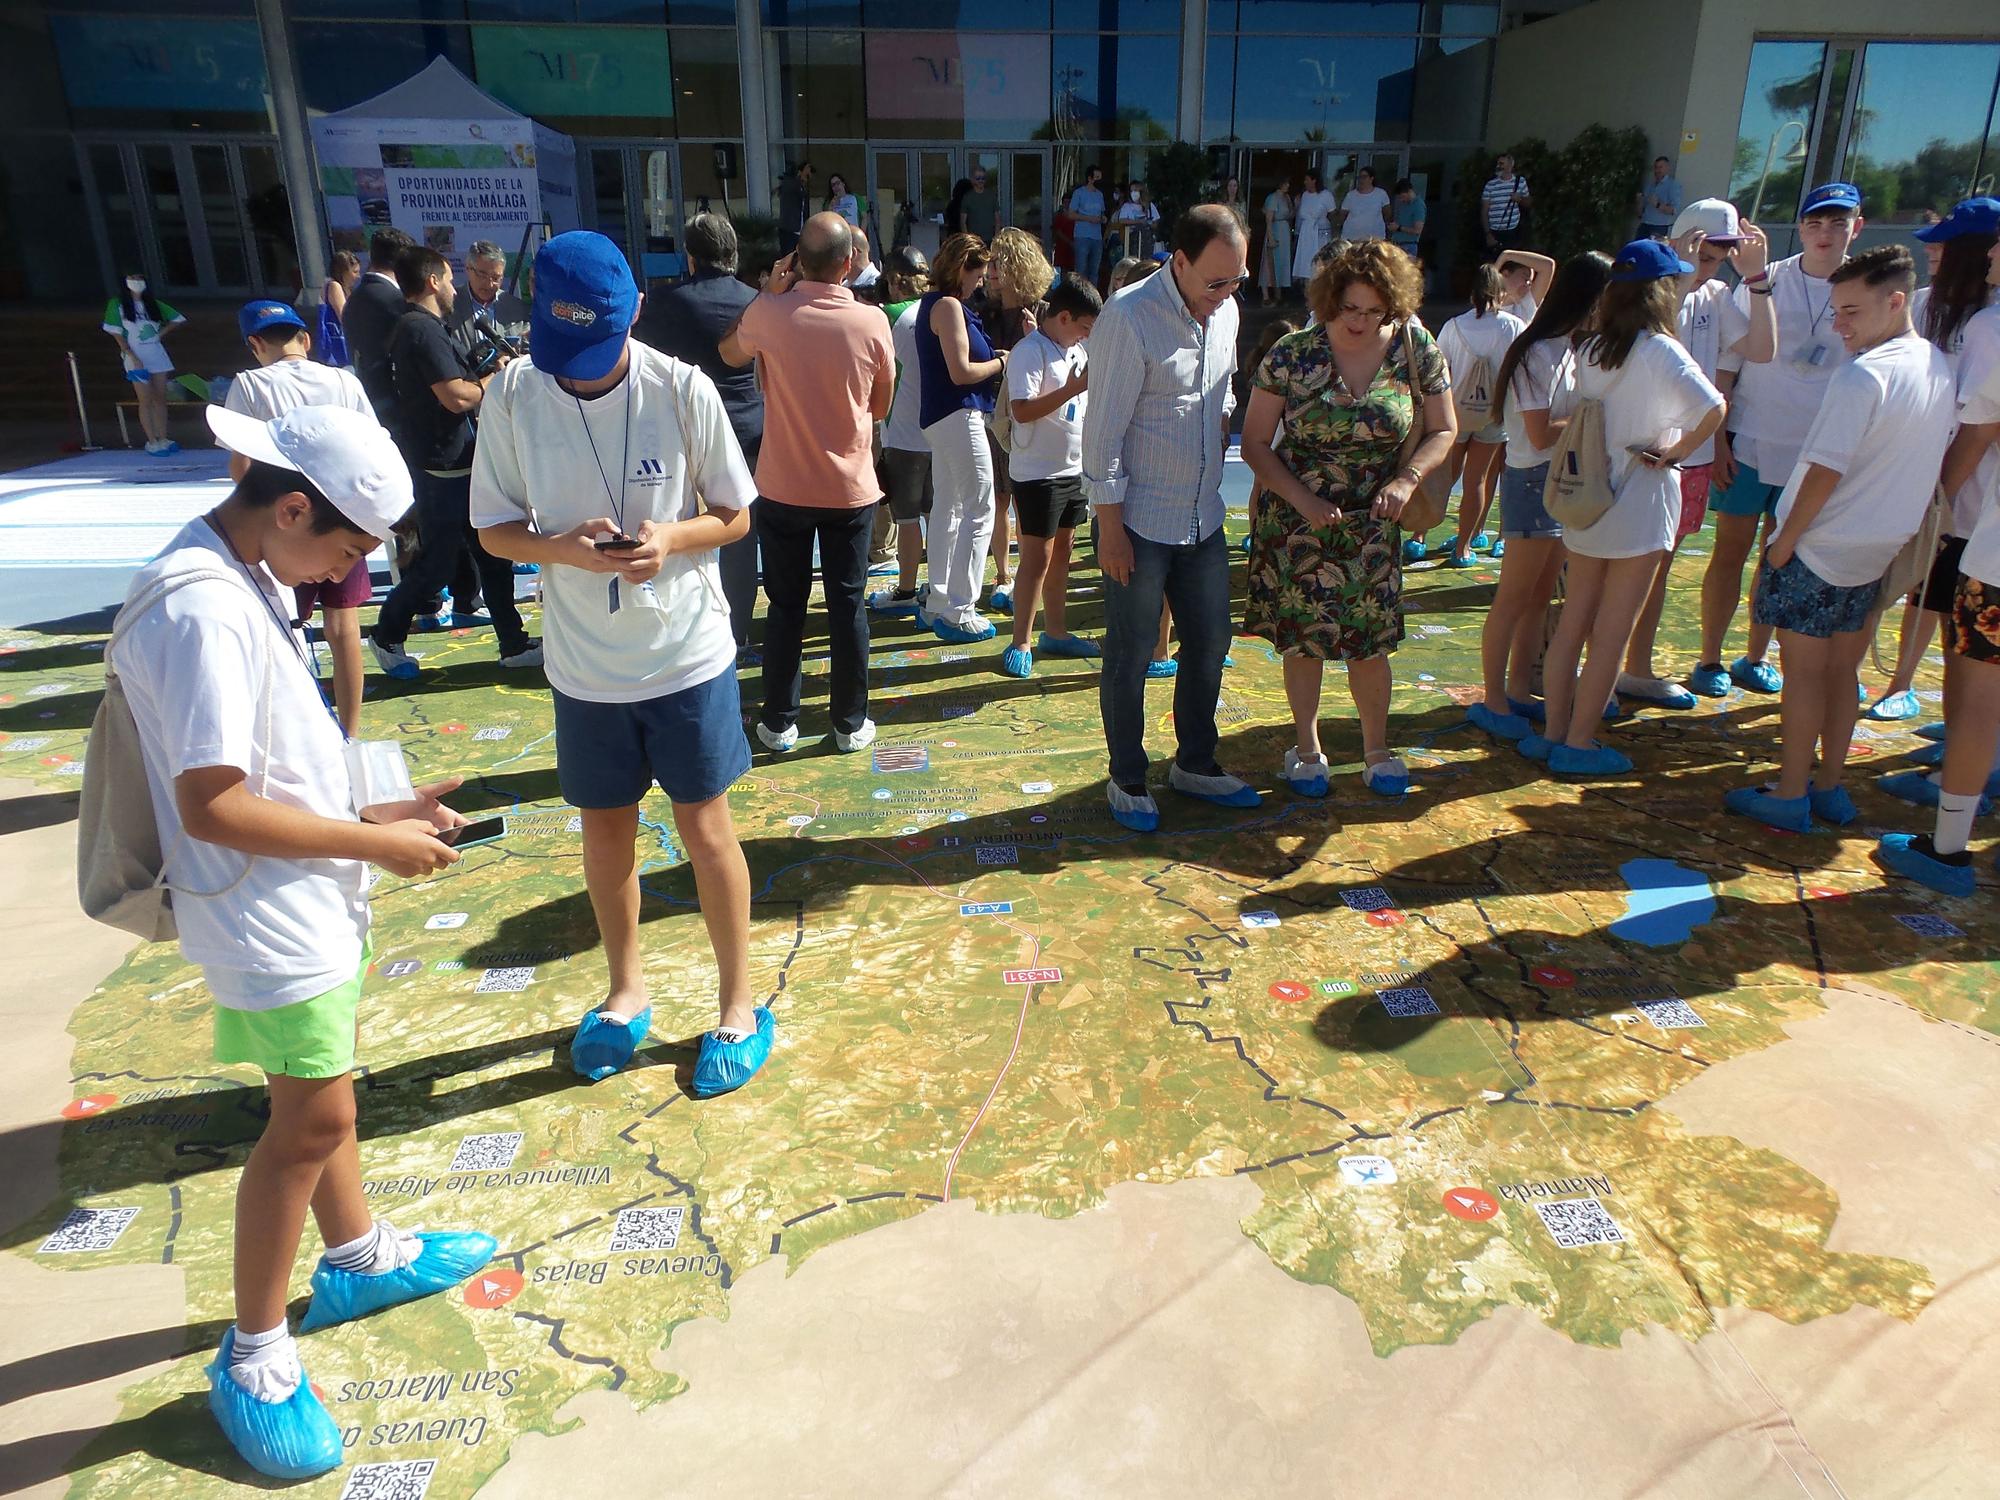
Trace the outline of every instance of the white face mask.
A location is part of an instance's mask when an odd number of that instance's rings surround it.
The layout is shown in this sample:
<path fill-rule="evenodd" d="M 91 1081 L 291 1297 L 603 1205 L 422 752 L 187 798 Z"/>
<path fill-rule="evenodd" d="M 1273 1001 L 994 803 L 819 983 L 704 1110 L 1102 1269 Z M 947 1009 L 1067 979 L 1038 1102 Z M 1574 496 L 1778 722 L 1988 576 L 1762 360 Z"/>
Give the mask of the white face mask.
<path fill-rule="evenodd" d="M 146 290 L 148 284 L 144 278 L 126 278 L 125 284 L 128 290 L 135 295 L 143 294 Z"/>

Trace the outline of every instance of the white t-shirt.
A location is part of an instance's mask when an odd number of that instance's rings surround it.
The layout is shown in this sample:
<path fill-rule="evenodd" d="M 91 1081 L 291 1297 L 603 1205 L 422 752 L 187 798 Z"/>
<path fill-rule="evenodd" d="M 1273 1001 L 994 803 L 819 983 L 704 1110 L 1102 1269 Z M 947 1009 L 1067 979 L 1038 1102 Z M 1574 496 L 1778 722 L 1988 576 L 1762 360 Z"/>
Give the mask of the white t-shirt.
<path fill-rule="evenodd" d="M 1531 322 L 1539 309 L 1539 299 L 1535 291 L 1530 287 L 1524 291 L 1518 300 L 1508 306 L 1505 310 L 1520 319 L 1524 325 Z"/>
<path fill-rule="evenodd" d="M 1496 375 L 1512 343 L 1526 325 L 1510 311 L 1498 310 L 1481 317 L 1472 309 L 1449 320 L 1437 335 L 1437 343 L 1451 371 L 1454 389 L 1461 388 L 1474 362 L 1484 359 L 1490 374 Z M 1460 432 L 1460 440 L 1469 438 L 1472 434 Z"/>
<path fill-rule="evenodd" d="M 892 326 L 892 344 L 899 374 L 891 409 L 883 430 L 884 448 L 928 454 L 930 450 L 920 422 L 920 381 L 916 340 L 918 304 L 914 302 L 901 313 Z"/>
<path fill-rule="evenodd" d="M 265 1010 L 316 997 L 354 979 L 369 921 L 361 861 L 255 858 L 183 835 L 174 788 L 175 778 L 190 770 L 224 765 L 242 770 L 253 794 L 330 819 L 353 821 L 355 814 L 341 731 L 330 715 L 290 625 L 291 597 L 261 564 L 246 571 L 206 520 L 194 520 L 134 578 L 127 598 L 136 598 L 158 579 L 197 570 L 220 570 L 234 576 L 188 584 L 124 630 L 111 658 L 136 721 L 184 957 L 201 967 L 218 1004 L 237 1010 Z"/>
<path fill-rule="evenodd" d="M 1914 328 L 1922 335 L 1926 330 L 1926 317 L 1932 289 L 1929 285 L 1915 290 L 1910 302 L 1910 312 Z M 1972 320 L 1968 317 L 1954 332 L 1952 337 L 1942 348 L 1955 373 L 1964 348 L 1967 331 Z M 2000 289 L 1988 288 L 1982 309 L 1994 306 L 2000 301 Z"/>
<path fill-rule="evenodd" d="M 1961 423 L 1982 425 L 2000 419 L 1997 415 L 1974 416 L 1969 413 L 1985 393 L 1992 392 L 1993 404 L 2000 404 L 2000 304 L 1991 303 L 1962 325 L 1954 342 L 1958 347 L 1955 378 Z M 1972 476 L 1953 498 L 1952 534 L 1969 539 L 1978 525 L 1984 511 L 2000 493 L 2000 445 L 1988 446 Z M 1947 361 L 1952 361 L 1951 351 L 1946 351 Z"/>
<path fill-rule="evenodd" d="M 300 406 L 336 406 L 374 417 L 376 413 L 351 369 L 330 367 L 302 357 L 280 359 L 265 367 L 246 370 L 232 379 L 224 401 L 225 408 L 266 422 Z"/>
<path fill-rule="evenodd" d="M 1088 392 L 1076 395 L 1053 412 L 1031 423 L 1014 422 L 1007 468 L 1012 479 L 1036 481 L 1081 474 L 1082 428 Z M 1009 401 L 1030 400 L 1064 386 L 1086 366 L 1087 355 L 1081 342 L 1064 350 L 1038 328 L 1021 341 L 1008 360 L 1006 380 Z"/>
<path fill-rule="evenodd" d="M 1831 379 L 1775 513 L 1781 527 L 1791 510 L 1810 463 L 1840 472 L 1840 481 L 1798 542 L 1797 554 L 1822 580 L 1841 587 L 1859 587 L 1879 580 L 1904 544 L 1921 524 L 1953 429 L 1956 392 L 1945 356 L 1915 331 L 1887 340 L 1844 363 Z"/>
<path fill-rule="evenodd" d="M 1733 452 L 1738 462 L 1755 468 L 1762 483 L 1779 484 L 1791 473 L 1833 373 L 1847 360 L 1844 345 L 1832 327 L 1832 284 L 1804 273 L 1800 257 L 1794 256 L 1770 266 L 1769 279 L 1777 323 L 1777 346 L 1770 362 L 1744 365 L 1732 395 L 1729 420 Z M 1736 287 L 1734 300 L 1747 319 L 1751 292 L 1745 284 Z"/>
<path fill-rule="evenodd" d="M 1378 239 L 1386 237 L 1386 214 L 1391 200 L 1387 192 L 1378 186 L 1365 194 L 1351 188 L 1342 199 L 1341 210 L 1346 216 L 1342 223 L 1341 236 L 1349 240 Z"/>
<path fill-rule="evenodd" d="M 1600 367 L 1588 342 L 1576 363 L 1575 382 L 1577 398 L 1597 398 L 1604 402 L 1605 431 L 1615 502 L 1602 518 L 1587 528 L 1565 528 L 1564 542 L 1572 553 L 1602 559 L 1633 557 L 1671 549 L 1680 516 L 1680 491 L 1675 469 L 1647 467 L 1628 450 L 1635 445 L 1663 450 L 1679 441 L 1682 434 L 1725 401 L 1677 338 L 1642 331 L 1621 367 L 1608 371 Z"/>
<path fill-rule="evenodd" d="M 1976 472 L 1980 490 L 1980 510 L 1960 563 L 1961 574 L 2000 588 L 2000 454 L 1989 448 Z M 1982 425 L 2000 422 L 2000 362 L 1988 369 L 1977 387 L 1969 387 L 1963 382 L 1964 362 L 1961 367 L 1959 419 L 1965 425 Z M 1990 308 L 1975 316 L 1973 322 L 2000 316 L 2000 310 Z"/>
<path fill-rule="evenodd" d="M 471 482 L 470 518 L 476 528 L 524 520 L 545 536 L 559 533 L 595 517 L 611 516 L 634 536 L 643 521 L 679 521 L 701 514 L 701 503 L 732 511 L 749 506 L 757 493 L 710 377 L 633 339 L 628 377 L 612 390 L 581 401 L 526 359 L 514 361 L 492 382 L 481 406 L 480 436 Z M 633 702 L 662 697 L 708 681 L 732 667 L 736 651 L 715 550 L 668 557 L 657 578 L 638 587 L 619 581 L 616 610 L 611 607 L 611 576 L 557 564 L 543 569 L 545 671 L 554 687 L 573 698 L 597 702 Z"/>
<path fill-rule="evenodd" d="M 1705 376 L 1713 381 L 1720 369 L 1740 369 L 1743 363 L 1740 355 L 1725 362 L 1724 358 L 1750 331 L 1749 313 L 1738 303 L 1731 288 L 1713 277 L 1688 293 L 1682 300 L 1678 315 L 1679 336 Z M 1713 463 L 1714 445 L 1712 437 L 1684 461 L 1688 468 Z"/>
<path fill-rule="evenodd" d="M 1510 380 L 1504 419 L 1506 434 L 1506 467 L 1530 469 L 1549 462 L 1553 449 L 1537 449 L 1528 436 L 1523 411 L 1548 411 L 1552 421 L 1566 417 L 1574 378 L 1574 360 L 1567 336 L 1539 340 L 1525 351 Z"/>

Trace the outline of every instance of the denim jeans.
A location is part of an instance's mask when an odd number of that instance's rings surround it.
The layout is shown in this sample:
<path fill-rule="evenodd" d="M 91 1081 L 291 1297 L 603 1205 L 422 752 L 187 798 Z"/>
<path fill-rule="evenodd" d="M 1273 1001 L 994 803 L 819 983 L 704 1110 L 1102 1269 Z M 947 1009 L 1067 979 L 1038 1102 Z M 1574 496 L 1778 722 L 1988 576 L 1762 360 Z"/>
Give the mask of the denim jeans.
<path fill-rule="evenodd" d="M 821 578 L 829 620 L 831 671 L 829 706 L 833 729 L 852 735 L 867 718 L 869 633 L 866 603 L 867 559 L 875 505 L 836 508 L 796 506 L 760 497 L 753 507 L 762 554 L 764 587 L 768 602 L 763 653 L 764 697 L 760 722 L 778 732 L 794 725 L 799 715 L 801 686 L 800 656 L 811 583 L 814 546 L 818 545 Z"/>
<path fill-rule="evenodd" d="M 487 611 L 494 624 L 500 657 L 512 656 L 526 649 L 530 640 L 514 600 L 512 564 L 485 551 L 469 523 L 470 474 L 442 478 L 419 469 L 412 472 L 420 543 L 415 559 L 383 602 L 372 638 L 385 647 L 402 647 L 415 615 L 429 610 L 438 594 L 453 578 L 463 553 L 470 555 L 482 586 Z"/>
<path fill-rule="evenodd" d="M 1098 285 L 1103 256 L 1104 242 L 1101 235 L 1087 238 L 1077 237 L 1073 239 L 1074 263 L 1075 275 L 1094 284 Z"/>
<path fill-rule="evenodd" d="M 1106 628 L 1100 683 L 1100 705 L 1110 757 L 1110 779 L 1123 786 L 1144 783 L 1149 763 L 1144 745 L 1146 672 L 1157 638 L 1163 600 L 1171 605 L 1180 648 L 1174 695 L 1178 762 L 1190 772 L 1206 772 L 1214 765 L 1218 734 L 1215 714 L 1232 628 L 1228 547 L 1221 527 L 1193 545 L 1165 545 L 1127 533 L 1135 557 L 1129 584 L 1104 577 Z"/>

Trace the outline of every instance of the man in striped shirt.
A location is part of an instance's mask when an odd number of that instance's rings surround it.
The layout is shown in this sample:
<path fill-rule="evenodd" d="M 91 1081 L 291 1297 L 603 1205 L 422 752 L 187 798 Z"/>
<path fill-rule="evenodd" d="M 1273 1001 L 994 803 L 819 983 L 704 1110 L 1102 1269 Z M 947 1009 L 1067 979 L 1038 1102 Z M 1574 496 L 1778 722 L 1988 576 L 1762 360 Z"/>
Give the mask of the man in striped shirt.
<path fill-rule="evenodd" d="M 1483 188 L 1481 196 L 1486 228 L 1486 243 L 1489 259 L 1504 250 L 1518 248 L 1521 242 L 1523 209 L 1531 202 L 1528 181 L 1515 173 L 1512 155 L 1503 154 L 1496 158 L 1494 175 Z"/>

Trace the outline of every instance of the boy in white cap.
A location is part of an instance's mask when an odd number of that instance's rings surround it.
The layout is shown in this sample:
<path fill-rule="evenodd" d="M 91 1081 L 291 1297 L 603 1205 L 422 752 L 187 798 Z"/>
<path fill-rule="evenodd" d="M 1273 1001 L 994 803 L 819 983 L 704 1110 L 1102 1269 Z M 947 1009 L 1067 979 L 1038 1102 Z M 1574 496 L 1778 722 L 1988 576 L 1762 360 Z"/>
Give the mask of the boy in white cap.
<path fill-rule="evenodd" d="M 238 1453 L 262 1475 L 292 1480 L 338 1467 L 343 1437 L 304 1373 L 286 1318 L 288 1282 L 309 1208 L 326 1243 L 301 1333 L 445 1289 L 483 1266 L 497 1247 L 485 1234 L 406 1235 L 374 1219 L 362 1191 L 353 1088 L 357 1007 L 368 960 L 365 864 L 414 878 L 456 862 L 450 832 L 465 821 L 438 801 L 458 780 L 424 786 L 411 803 L 356 809 L 343 744 L 290 622 L 288 588 L 338 578 L 387 537 L 412 501 L 410 476 L 393 442 L 372 416 L 333 407 L 300 407 L 269 423 L 214 407 L 207 414 L 220 443 L 251 462 L 227 500 L 185 529 L 135 577 L 107 652 L 138 732 L 182 953 L 200 966 L 215 1001 L 215 1060 L 265 1072 L 271 1108 L 264 1132 L 245 1164 L 236 1201 L 235 1319 L 210 1370 L 210 1408 Z"/>

